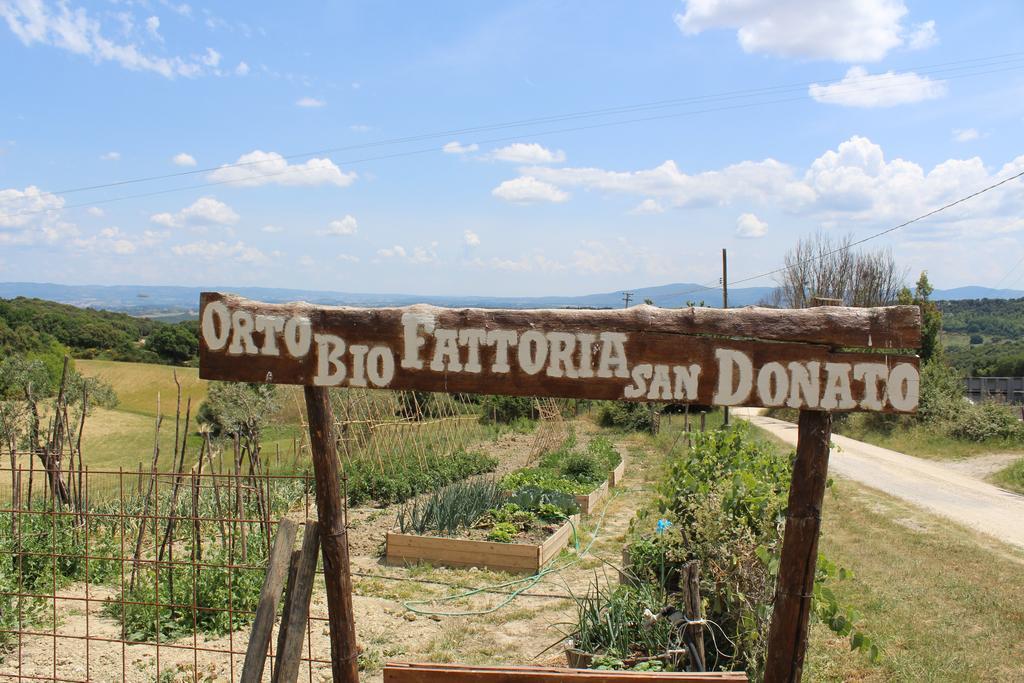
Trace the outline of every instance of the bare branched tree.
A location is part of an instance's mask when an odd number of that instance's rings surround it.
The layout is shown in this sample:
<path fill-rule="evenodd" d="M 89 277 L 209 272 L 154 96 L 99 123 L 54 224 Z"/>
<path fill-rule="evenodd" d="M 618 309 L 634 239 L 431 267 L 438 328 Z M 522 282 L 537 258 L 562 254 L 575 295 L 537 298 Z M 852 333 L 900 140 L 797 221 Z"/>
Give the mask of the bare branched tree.
<path fill-rule="evenodd" d="M 800 240 L 784 257 L 785 269 L 775 276 L 778 286 L 768 302 L 779 307 L 800 308 L 811 306 L 815 297 L 841 299 L 845 305 L 863 307 L 894 304 L 908 276 L 907 269 L 898 267 L 889 248 L 877 250 L 855 250 L 852 245 L 854 238 L 852 234 L 836 239 L 820 231 Z"/>

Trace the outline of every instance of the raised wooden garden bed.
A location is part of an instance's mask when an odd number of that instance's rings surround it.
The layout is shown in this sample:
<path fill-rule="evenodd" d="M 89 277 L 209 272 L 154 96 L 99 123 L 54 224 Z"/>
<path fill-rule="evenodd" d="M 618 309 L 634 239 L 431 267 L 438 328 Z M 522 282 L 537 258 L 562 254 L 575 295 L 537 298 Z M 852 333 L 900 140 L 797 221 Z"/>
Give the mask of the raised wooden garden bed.
<path fill-rule="evenodd" d="M 392 531 L 387 533 L 385 561 L 389 564 L 405 565 L 423 561 L 439 565 L 459 567 L 476 567 L 506 571 L 535 573 L 561 552 L 571 540 L 574 528 L 579 525 L 579 515 L 573 515 L 571 522 L 566 522 L 541 544 L 517 543 L 504 543 L 458 538 L 423 536 Z"/>
<path fill-rule="evenodd" d="M 608 480 L 609 487 L 613 488 L 619 485 L 624 478 L 625 466 L 624 457 L 617 466 L 610 472 Z"/>
<path fill-rule="evenodd" d="M 609 483 L 607 480 L 594 490 L 588 494 L 575 495 L 575 500 L 582 514 L 591 514 L 597 506 L 598 502 L 602 500 L 607 494 L 609 487 Z"/>

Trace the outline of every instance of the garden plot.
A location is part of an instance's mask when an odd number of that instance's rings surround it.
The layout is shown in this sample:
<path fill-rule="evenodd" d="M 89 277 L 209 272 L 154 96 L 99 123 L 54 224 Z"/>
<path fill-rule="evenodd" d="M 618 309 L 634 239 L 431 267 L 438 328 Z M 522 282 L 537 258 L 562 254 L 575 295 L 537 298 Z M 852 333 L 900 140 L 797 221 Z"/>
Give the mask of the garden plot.
<path fill-rule="evenodd" d="M 509 472 L 501 480 L 479 479 L 453 484 L 404 505 L 398 512 L 396 529 L 387 533 L 385 559 L 390 564 L 409 564 L 422 561 L 448 566 L 484 567 L 517 572 L 537 572 L 552 560 L 574 539 L 580 513 L 590 513 L 608 491 L 610 472 L 622 468 L 622 458 L 606 437 L 596 437 L 584 448 L 577 448 L 574 435 L 557 451 L 543 455 L 538 465 Z"/>

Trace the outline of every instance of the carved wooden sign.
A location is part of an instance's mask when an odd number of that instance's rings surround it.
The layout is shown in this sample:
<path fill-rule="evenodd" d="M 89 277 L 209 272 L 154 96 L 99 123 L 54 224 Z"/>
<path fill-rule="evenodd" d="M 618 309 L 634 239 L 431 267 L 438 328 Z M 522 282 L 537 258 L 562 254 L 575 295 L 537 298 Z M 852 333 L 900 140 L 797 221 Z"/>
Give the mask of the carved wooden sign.
<path fill-rule="evenodd" d="M 919 396 L 919 362 L 913 351 L 920 343 L 919 308 L 906 306 L 865 309 L 838 307 L 786 310 L 749 307 L 741 309 L 662 309 L 644 305 L 622 310 L 552 310 L 448 309 L 424 305 L 376 309 L 318 306 L 303 303 L 268 304 L 219 293 L 202 293 L 200 304 L 200 376 L 204 379 L 328 386 L 645 401 L 664 401 L 730 406 L 777 406 L 834 411 L 914 412 Z"/>

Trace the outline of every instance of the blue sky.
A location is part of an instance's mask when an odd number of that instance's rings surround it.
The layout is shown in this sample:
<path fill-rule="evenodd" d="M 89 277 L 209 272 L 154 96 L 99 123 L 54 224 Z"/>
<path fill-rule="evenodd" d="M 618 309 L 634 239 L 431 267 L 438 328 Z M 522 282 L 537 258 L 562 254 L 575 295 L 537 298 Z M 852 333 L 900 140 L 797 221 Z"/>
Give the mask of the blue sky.
<path fill-rule="evenodd" d="M 355 291 L 504 295 L 575 294 L 677 282 L 714 282 L 723 246 L 729 249 L 733 280 L 774 269 L 797 238 L 816 230 L 867 237 L 1024 169 L 1024 4 L 1017 1 L 974 3 L 891 0 L 707 0 L 639 2 L 241 3 L 0 1 L 0 53 L 5 75 L 0 116 L 0 280 L 109 284 L 263 285 Z M 1018 180 L 955 209 L 870 243 L 889 247 L 913 275 L 926 268 L 937 286 L 1023 286 L 1024 180 Z M 150 177 L 149 181 L 69 192 L 80 188 Z"/>

